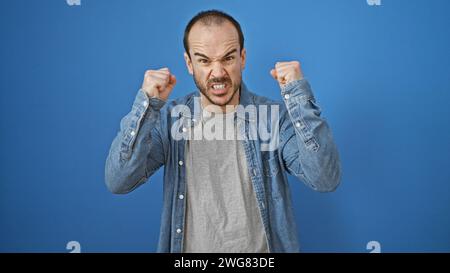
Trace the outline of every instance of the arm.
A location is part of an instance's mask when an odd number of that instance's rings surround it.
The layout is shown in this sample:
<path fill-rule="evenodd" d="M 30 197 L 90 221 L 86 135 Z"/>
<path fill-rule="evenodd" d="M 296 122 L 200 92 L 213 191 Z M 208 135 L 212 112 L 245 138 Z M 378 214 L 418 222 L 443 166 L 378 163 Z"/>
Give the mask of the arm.
<path fill-rule="evenodd" d="M 144 82 L 136 97 L 131 110 L 121 121 L 120 130 L 113 141 L 106 161 L 105 172 L 105 181 L 108 188 L 112 193 L 122 194 L 130 192 L 142 184 L 163 165 L 165 161 L 167 148 L 161 136 L 162 132 L 160 124 L 160 109 L 164 105 L 167 98 L 176 82 L 175 77 L 166 69 L 154 71 L 147 71 L 144 78 Z"/>
<path fill-rule="evenodd" d="M 303 77 L 299 62 L 292 62 L 292 65 L 282 65 L 280 69 L 276 69 L 272 70 L 272 76 L 279 81 L 281 89 L 281 93 L 286 106 L 286 111 L 280 127 L 281 129 L 280 152 L 283 163 L 287 171 L 301 180 L 307 185 L 313 189 L 322 192 L 334 191 L 340 183 L 341 171 L 340 162 L 337 148 L 332 137 L 331 130 L 326 121 L 320 116 L 321 112 L 320 108 L 316 103 L 310 85 Z"/>

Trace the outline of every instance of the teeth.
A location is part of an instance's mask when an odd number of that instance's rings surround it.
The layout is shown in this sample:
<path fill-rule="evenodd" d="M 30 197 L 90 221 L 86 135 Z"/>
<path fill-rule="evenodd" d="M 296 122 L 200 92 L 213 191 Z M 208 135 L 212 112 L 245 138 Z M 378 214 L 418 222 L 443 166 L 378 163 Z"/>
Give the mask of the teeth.
<path fill-rule="evenodd" d="M 225 84 L 216 84 L 212 86 L 214 90 L 215 89 L 221 89 L 225 88 Z"/>

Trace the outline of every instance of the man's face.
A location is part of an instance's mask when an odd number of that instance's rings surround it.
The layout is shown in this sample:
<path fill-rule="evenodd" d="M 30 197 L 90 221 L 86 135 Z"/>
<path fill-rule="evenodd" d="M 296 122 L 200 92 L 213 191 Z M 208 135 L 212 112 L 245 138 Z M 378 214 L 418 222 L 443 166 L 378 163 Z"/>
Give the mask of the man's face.
<path fill-rule="evenodd" d="M 230 22 L 226 21 L 220 25 L 213 24 L 208 27 L 199 21 L 192 27 L 188 37 L 190 58 L 185 52 L 185 58 L 188 69 L 191 75 L 193 75 L 195 83 L 204 97 L 208 100 L 206 103 L 222 106 L 229 104 L 235 105 L 239 103 L 239 96 L 238 91 L 240 87 L 242 78 L 242 71 L 245 66 L 245 48 L 241 52 L 238 33 L 235 27 Z"/>

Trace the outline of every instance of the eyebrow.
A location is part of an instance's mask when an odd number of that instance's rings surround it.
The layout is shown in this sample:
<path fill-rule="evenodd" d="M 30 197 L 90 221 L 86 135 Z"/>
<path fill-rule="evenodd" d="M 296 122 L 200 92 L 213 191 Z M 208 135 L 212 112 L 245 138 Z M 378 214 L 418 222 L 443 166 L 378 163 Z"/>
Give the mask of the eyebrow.
<path fill-rule="evenodd" d="M 237 50 L 236 48 L 233 49 L 229 51 L 229 52 L 225 54 L 223 58 L 224 58 L 238 51 Z M 202 57 L 208 59 L 209 59 L 209 57 L 201 53 L 196 53 L 198 52 L 194 53 L 194 56 L 197 56 Z"/>

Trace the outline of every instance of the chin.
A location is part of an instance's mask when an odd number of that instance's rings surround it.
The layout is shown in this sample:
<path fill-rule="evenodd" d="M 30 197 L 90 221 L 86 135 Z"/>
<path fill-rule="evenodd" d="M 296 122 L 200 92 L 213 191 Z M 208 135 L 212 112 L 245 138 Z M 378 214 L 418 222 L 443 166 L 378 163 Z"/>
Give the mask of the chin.
<path fill-rule="evenodd" d="M 230 101 L 232 97 L 232 92 L 230 88 L 226 93 L 218 95 L 213 93 L 214 92 L 208 92 L 209 98 L 213 103 L 217 105 L 222 106 L 226 105 L 226 103 Z"/>
<path fill-rule="evenodd" d="M 230 99 L 228 96 L 218 97 L 213 95 L 211 96 L 210 97 L 210 98 L 213 104 L 220 106 L 225 106 L 226 104 Z"/>

